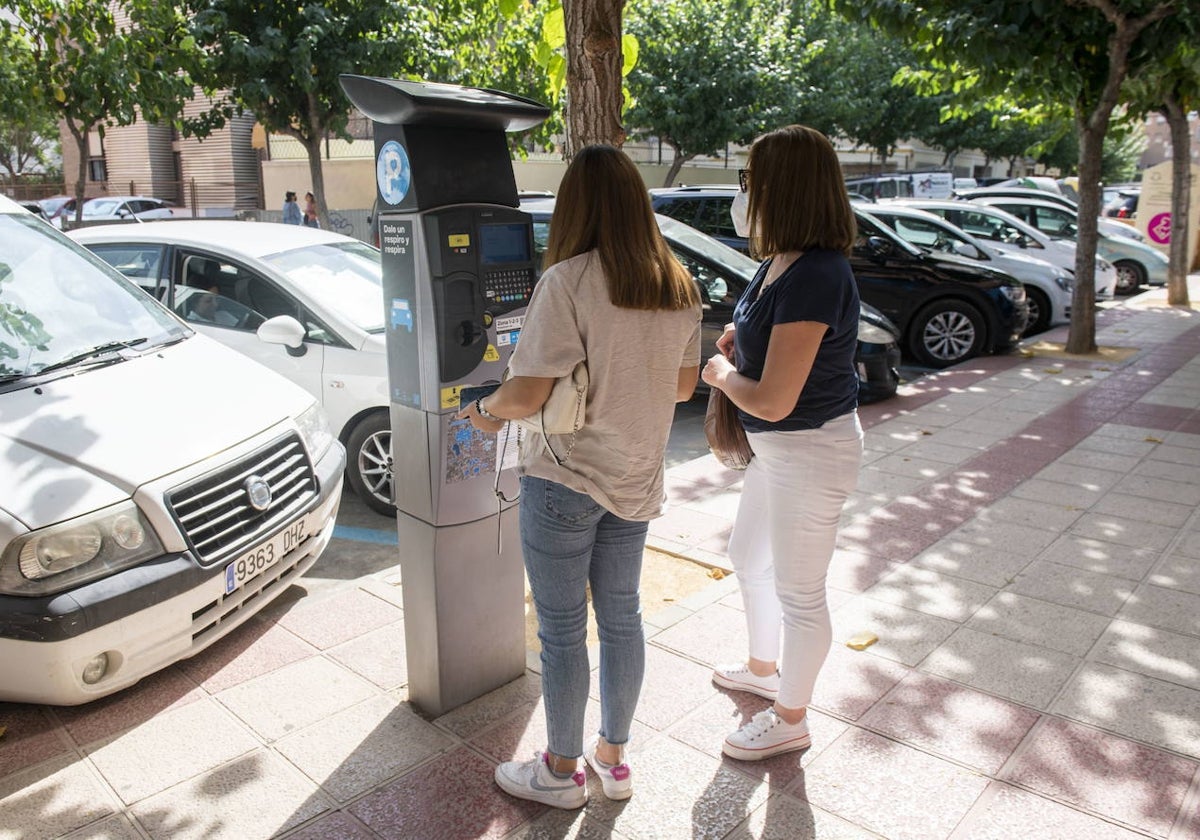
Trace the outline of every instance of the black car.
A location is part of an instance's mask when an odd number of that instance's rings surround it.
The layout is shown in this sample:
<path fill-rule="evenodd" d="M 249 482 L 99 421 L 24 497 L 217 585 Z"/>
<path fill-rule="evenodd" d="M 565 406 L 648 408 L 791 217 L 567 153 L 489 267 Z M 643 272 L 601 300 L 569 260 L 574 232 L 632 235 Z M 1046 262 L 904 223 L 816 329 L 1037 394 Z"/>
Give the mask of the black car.
<path fill-rule="evenodd" d="M 694 228 L 662 215 L 657 215 L 660 229 L 676 256 L 692 274 L 700 287 L 703 311 L 702 346 L 708 354 L 732 317 L 733 309 L 743 291 L 751 282 L 758 267 L 757 262 Z M 859 377 L 859 402 L 865 404 L 893 396 L 900 381 L 896 367 L 900 363 L 899 331 L 891 321 L 872 306 L 864 303 L 861 307 L 856 358 L 856 366 Z M 535 246 L 539 262 L 546 247 L 554 200 L 522 200 L 521 209 L 533 215 Z"/>
<path fill-rule="evenodd" d="M 852 202 L 860 232 L 850 260 L 862 300 L 880 311 L 899 327 L 903 345 L 914 360 L 929 367 L 944 368 L 984 353 L 1004 352 L 1016 346 L 1029 318 L 1024 285 L 1008 274 L 951 254 L 925 253 L 903 240 L 870 215 L 870 203 Z M 736 187 L 682 187 L 650 190 L 654 210 L 700 229 L 745 254 L 749 251 L 747 239 L 737 236 L 728 213 Z"/>

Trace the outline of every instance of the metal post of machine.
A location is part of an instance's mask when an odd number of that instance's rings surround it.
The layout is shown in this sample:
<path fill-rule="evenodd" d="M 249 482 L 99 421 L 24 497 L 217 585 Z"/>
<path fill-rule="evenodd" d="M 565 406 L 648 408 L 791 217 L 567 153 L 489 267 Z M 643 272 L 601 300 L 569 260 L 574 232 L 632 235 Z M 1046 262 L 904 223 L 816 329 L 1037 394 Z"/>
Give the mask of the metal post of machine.
<path fill-rule="evenodd" d="M 534 127 L 550 114 L 544 105 L 499 91 L 343 74 L 341 84 L 355 106 L 374 121 L 377 185 L 391 407 L 393 476 L 399 540 L 410 700 L 430 715 L 440 715 L 524 674 L 524 575 L 518 535 L 516 504 L 499 501 L 493 490 L 497 472 L 506 498 L 517 496 L 515 431 L 504 452 L 504 436 L 478 432 L 465 421 L 455 421 L 461 387 L 499 382 L 517 340 L 536 277 L 531 217 L 521 211 L 505 133 Z"/>

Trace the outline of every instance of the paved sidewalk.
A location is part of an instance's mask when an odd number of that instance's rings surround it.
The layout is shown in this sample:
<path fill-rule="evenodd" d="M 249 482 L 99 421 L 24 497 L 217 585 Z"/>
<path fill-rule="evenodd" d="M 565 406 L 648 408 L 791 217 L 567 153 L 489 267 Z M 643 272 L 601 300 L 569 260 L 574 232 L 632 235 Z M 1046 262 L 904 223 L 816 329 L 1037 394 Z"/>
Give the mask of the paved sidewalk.
<path fill-rule="evenodd" d="M 402 601 L 395 567 L 287 599 L 233 637 L 115 697 L 78 708 L 0 705 L 0 838 L 512 838 L 878 838 L 924 840 L 1091 840 L 1200 837 L 1200 311 L 1166 308 L 1161 289 L 1098 314 L 1098 344 L 1132 349 L 1127 358 L 1099 361 L 1022 354 L 977 360 L 908 385 L 896 399 L 862 409 L 868 450 L 857 491 L 848 505 L 829 584 L 835 641 L 812 707 L 813 747 L 757 764 L 721 758 L 721 739 L 767 701 L 716 689 L 708 679 L 712 664 L 744 656 L 743 615 L 734 577 L 714 582 L 698 595 L 648 616 L 648 671 L 634 733 L 635 795 L 624 804 L 607 801 L 593 778 L 586 808 L 565 813 L 505 797 L 490 779 L 495 763 L 544 745 L 539 676 L 532 669 L 522 679 L 434 720 L 423 719 L 406 701 Z M 652 546 L 720 566 L 741 479 L 707 456 L 670 469 L 671 513 L 652 526 Z M 863 652 L 842 642 L 864 629 L 880 639 Z M 1065 327 L 1038 338 L 1065 341 Z M 1200 300 L 1200 279 L 1193 275 L 1192 300 Z"/>

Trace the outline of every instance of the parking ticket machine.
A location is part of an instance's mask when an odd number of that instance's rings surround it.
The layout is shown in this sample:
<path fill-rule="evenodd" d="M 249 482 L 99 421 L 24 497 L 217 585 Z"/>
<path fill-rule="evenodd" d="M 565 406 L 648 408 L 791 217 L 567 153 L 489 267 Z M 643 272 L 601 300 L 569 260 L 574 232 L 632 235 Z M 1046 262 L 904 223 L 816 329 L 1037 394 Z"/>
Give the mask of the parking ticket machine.
<path fill-rule="evenodd" d="M 456 419 L 460 388 L 499 382 L 519 334 L 536 276 L 531 217 L 521 212 L 505 133 L 534 127 L 550 114 L 546 106 L 508 93 L 460 86 L 343 75 L 340 83 L 354 105 L 374 121 L 377 188 L 391 406 L 393 477 L 399 539 L 410 700 L 430 714 L 441 714 L 523 675 L 525 667 L 524 580 L 515 503 L 504 502 L 494 491 L 498 475 L 505 498 L 516 499 L 516 438 L 480 432 Z"/>

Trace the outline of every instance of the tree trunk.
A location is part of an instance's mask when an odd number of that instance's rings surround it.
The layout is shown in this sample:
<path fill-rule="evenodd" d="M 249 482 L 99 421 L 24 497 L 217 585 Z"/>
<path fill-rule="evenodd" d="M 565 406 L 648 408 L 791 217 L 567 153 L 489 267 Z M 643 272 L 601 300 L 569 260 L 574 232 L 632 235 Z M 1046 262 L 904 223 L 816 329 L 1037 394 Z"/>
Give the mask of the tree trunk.
<path fill-rule="evenodd" d="M 563 0 L 566 36 L 567 74 L 567 133 L 566 156 L 569 160 L 576 151 L 588 145 L 602 143 L 621 148 L 626 136 L 621 123 L 622 94 L 622 13 L 625 0 Z"/>
<path fill-rule="evenodd" d="M 79 157 L 79 163 L 77 173 L 77 180 L 75 184 L 75 216 L 74 221 L 77 225 L 82 219 L 82 209 L 86 187 L 89 151 L 88 146 L 88 136 L 90 132 L 85 128 L 78 128 L 73 121 L 69 119 L 65 121 L 69 132 L 75 140 Z"/>
<path fill-rule="evenodd" d="M 674 152 L 673 160 L 661 186 L 666 187 L 671 187 L 682 167 L 686 162 L 694 158 L 695 154 L 682 155 L 680 148 L 672 143 L 669 143 Z"/>
<path fill-rule="evenodd" d="M 1167 290 L 1169 305 L 1189 306 L 1187 275 L 1191 265 L 1192 255 L 1189 250 L 1191 225 L 1190 212 L 1191 165 L 1190 154 L 1190 135 L 1187 115 L 1177 97 L 1172 92 L 1166 95 L 1164 111 L 1169 125 L 1172 144 L 1172 188 L 1171 231 Z"/>
<path fill-rule="evenodd" d="M 1090 354 L 1096 352 L 1095 333 L 1095 261 L 1098 238 L 1098 222 L 1101 188 L 1102 149 L 1105 130 L 1095 128 L 1093 122 L 1082 116 L 1077 116 L 1080 147 L 1078 225 L 1071 319 L 1066 348 L 1067 352 L 1077 354 Z"/>
<path fill-rule="evenodd" d="M 324 126 L 320 124 L 316 116 L 319 107 L 314 94 L 308 93 L 308 138 L 301 138 L 307 153 L 310 172 L 310 179 L 317 208 L 318 222 L 322 229 L 331 230 L 331 226 L 328 209 L 324 193 L 323 166 L 321 156 L 321 147 L 325 133 Z"/>

